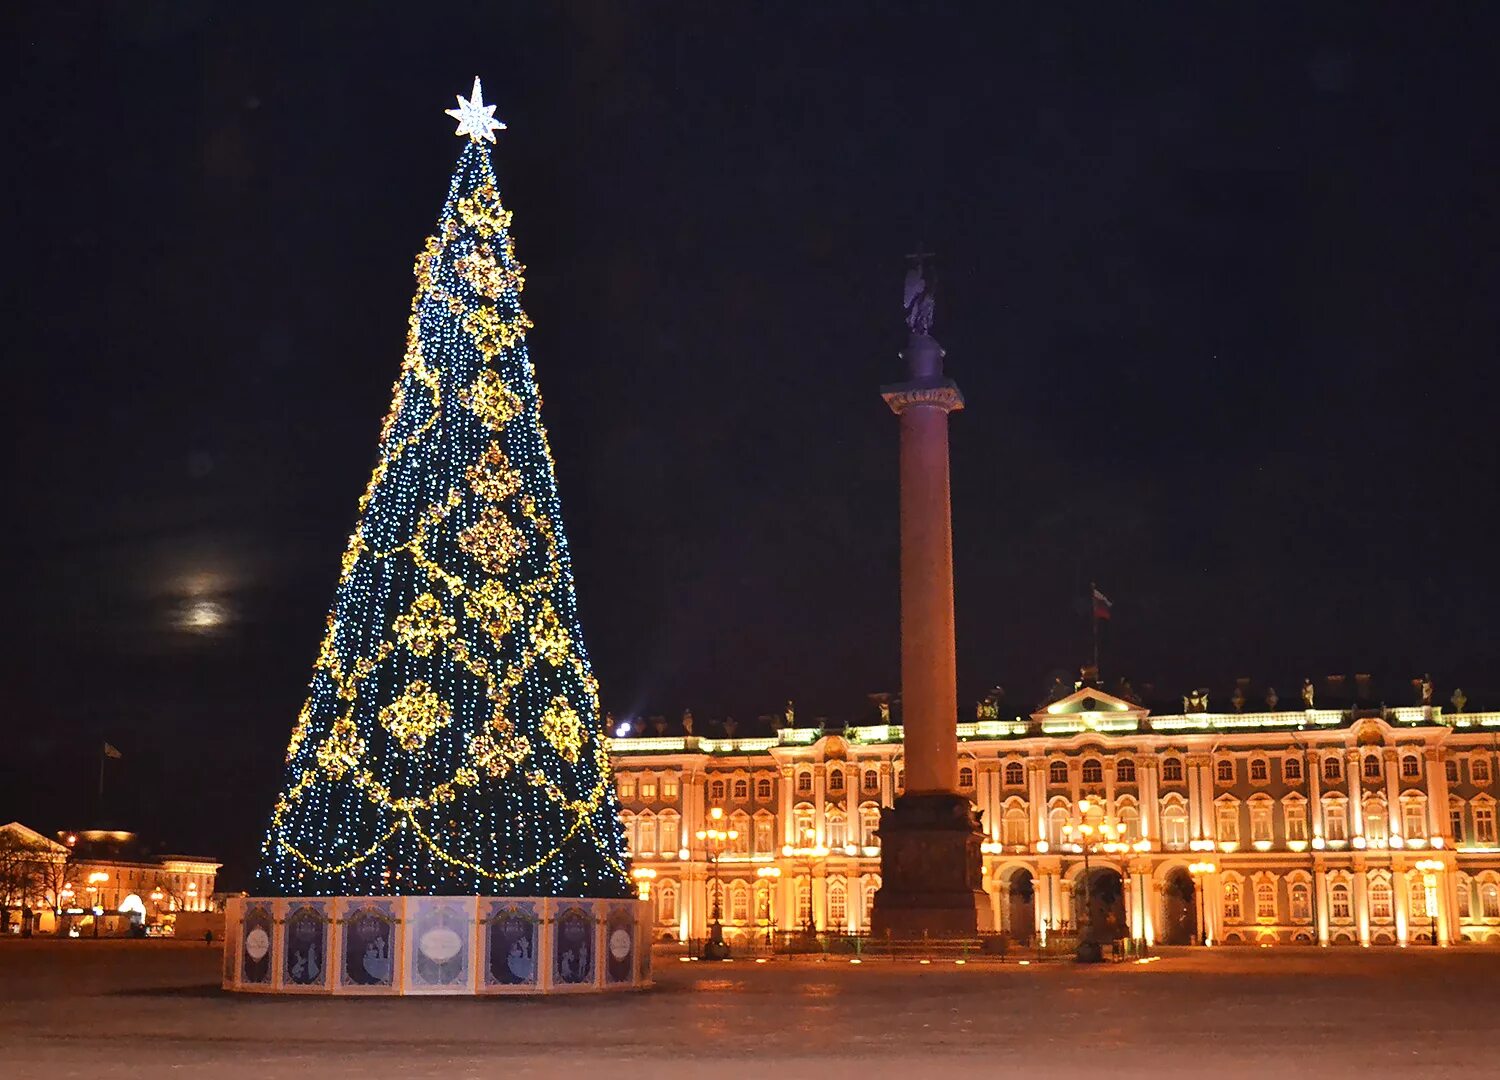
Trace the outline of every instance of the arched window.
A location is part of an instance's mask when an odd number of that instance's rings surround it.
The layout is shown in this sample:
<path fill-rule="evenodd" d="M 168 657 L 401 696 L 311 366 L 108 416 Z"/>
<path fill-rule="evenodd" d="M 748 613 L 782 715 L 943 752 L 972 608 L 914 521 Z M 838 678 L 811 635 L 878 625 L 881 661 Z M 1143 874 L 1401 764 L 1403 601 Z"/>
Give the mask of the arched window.
<path fill-rule="evenodd" d="M 1491 779 L 1490 761 L 1486 755 L 1477 754 L 1470 759 L 1470 773 L 1472 781 L 1476 784 L 1489 784 Z"/>
<path fill-rule="evenodd" d="M 880 880 L 878 876 L 867 877 L 863 888 L 864 894 L 864 925 L 868 927 L 871 922 L 876 895 L 880 887 Z"/>
<path fill-rule="evenodd" d="M 1181 782 L 1183 778 L 1183 767 L 1181 759 L 1176 757 L 1168 757 L 1162 761 L 1162 779 L 1167 782 Z"/>
<path fill-rule="evenodd" d="M 863 790 L 868 793 L 879 792 L 879 775 L 877 770 L 873 769 L 866 769 L 863 773 Z"/>
<path fill-rule="evenodd" d="M 1285 780 L 1289 782 L 1300 782 L 1302 778 L 1302 761 L 1296 757 L 1283 758 L 1283 775 Z"/>
<path fill-rule="evenodd" d="M 847 927 L 847 895 L 845 886 L 840 879 L 833 879 L 828 886 L 828 928 L 836 932 L 843 932 Z"/>
<path fill-rule="evenodd" d="M 1252 782 L 1262 783 L 1269 781 L 1269 763 L 1265 758 L 1257 757 L 1251 759 L 1249 766 L 1249 777 Z"/>
<path fill-rule="evenodd" d="M 1449 758 L 1444 761 L 1445 776 L 1448 783 L 1456 785 L 1459 781 L 1459 773 L 1458 764 L 1455 759 Z"/>
<path fill-rule="evenodd" d="M 1383 880 L 1377 880 L 1371 884 L 1369 893 L 1371 919 L 1380 922 L 1390 922 L 1393 917 L 1393 895 L 1390 885 Z"/>
<path fill-rule="evenodd" d="M 1049 767 L 1049 783 L 1056 785 L 1066 785 L 1068 781 L 1068 767 L 1066 761 L 1060 760 L 1053 760 Z"/>
<path fill-rule="evenodd" d="M 829 812 L 825 818 L 825 842 L 827 847 L 836 851 L 843 848 L 848 842 L 847 821 L 841 813 Z"/>
<path fill-rule="evenodd" d="M 1364 779 L 1379 780 L 1382 775 L 1382 763 L 1379 754 L 1367 754 L 1362 761 Z"/>
<path fill-rule="evenodd" d="M 796 789 L 798 794 L 811 794 L 813 790 L 813 779 L 811 771 L 801 771 L 797 773 L 796 782 Z"/>
<path fill-rule="evenodd" d="M 1216 829 L 1217 839 L 1222 842 L 1233 843 L 1238 843 L 1239 837 L 1239 803 L 1226 799 L 1227 800 L 1216 804 Z"/>
<path fill-rule="evenodd" d="M 1236 922 L 1242 919 L 1242 905 L 1240 884 L 1233 881 L 1226 881 L 1223 886 L 1223 917 L 1226 922 Z"/>
<path fill-rule="evenodd" d="M 1342 777 L 1342 761 L 1336 756 L 1331 755 L 1323 759 L 1323 778 L 1328 781 L 1340 781 Z"/>
<path fill-rule="evenodd" d="M 1175 848 L 1185 846 L 1188 841 L 1188 816 L 1186 808 L 1180 801 L 1174 799 L 1163 802 L 1161 813 L 1162 831 L 1162 840 L 1166 846 Z"/>
<path fill-rule="evenodd" d="M 1404 836 L 1408 839 L 1425 838 L 1428 832 L 1426 821 L 1427 816 L 1425 800 L 1419 796 L 1414 796 L 1402 800 L 1402 819 Z"/>
<path fill-rule="evenodd" d="M 642 813 L 637 820 L 637 845 L 635 850 L 639 853 L 652 854 L 657 851 L 657 833 L 655 817 L 649 813 Z"/>
<path fill-rule="evenodd" d="M 1474 839 L 1477 845 L 1489 847 L 1494 846 L 1496 842 L 1495 811 L 1493 805 L 1480 803 L 1476 800 L 1472 809 L 1474 829 Z"/>
<path fill-rule="evenodd" d="M 1332 918 L 1337 921 L 1347 922 L 1351 919 L 1350 894 L 1348 886 L 1340 881 L 1330 886 L 1330 906 Z"/>
<path fill-rule="evenodd" d="M 1414 754 L 1404 755 L 1401 761 L 1401 776 L 1406 779 L 1419 779 L 1421 775 L 1420 759 Z"/>
<path fill-rule="evenodd" d="M 860 844 L 864 847 L 874 847 L 878 845 L 879 839 L 880 809 L 875 805 L 866 805 L 860 808 Z"/>
<path fill-rule="evenodd" d="M 743 802 L 748 800 L 749 792 L 749 787 L 748 780 L 744 779 L 737 779 L 733 781 L 733 799 L 737 802 Z"/>
<path fill-rule="evenodd" d="M 710 798 L 713 803 L 722 803 L 726 795 L 726 786 L 724 780 L 713 780 L 710 785 Z"/>
<path fill-rule="evenodd" d="M 756 797 L 758 801 L 769 801 L 772 797 L 773 787 L 771 779 L 767 778 L 761 778 L 756 781 Z"/>
<path fill-rule="evenodd" d="M 1472 905 L 1472 881 L 1467 875 L 1459 874 L 1457 880 L 1457 889 L 1458 913 L 1461 920 L 1471 919 Z"/>
<path fill-rule="evenodd" d="M 1331 842 L 1343 842 L 1348 840 L 1347 809 L 1344 800 L 1327 800 L 1324 804 L 1324 812 L 1325 838 Z"/>
<path fill-rule="evenodd" d="M 1367 797 L 1363 803 L 1364 834 L 1370 846 L 1379 847 L 1387 844 L 1387 809 L 1384 800 L 1376 797 Z"/>
<path fill-rule="evenodd" d="M 745 881 L 737 881 L 731 886 L 728 918 L 731 923 L 743 925 L 749 921 L 750 889 Z"/>
<path fill-rule="evenodd" d="M 1004 768 L 1004 782 L 1006 786 L 1017 787 L 1024 785 L 1024 769 L 1021 763 L 1016 761 L 1009 761 Z"/>
<path fill-rule="evenodd" d="M 813 823 L 814 811 L 812 807 L 803 805 L 796 808 L 793 813 L 794 827 L 794 846 L 812 846 Z"/>
<path fill-rule="evenodd" d="M 1005 811 L 1003 819 L 1003 841 L 1006 845 L 1021 846 L 1028 844 L 1029 817 L 1025 809 L 1018 806 L 1012 806 Z"/>
<path fill-rule="evenodd" d="M 659 821 L 659 850 L 663 853 L 677 852 L 681 848 L 680 828 L 680 820 L 677 812 L 668 810 L 661 813 Z"/>
<path fill-rule="evenodd" d="M 1264 845 L 1269 844 L 1273 839 L 1272 814 L 1272 803 L 1266 796 L 1257 796 L 1249 803 L 1251 842 Z"/>
<path fill-rule="evenodd" d="M 974 769 L 970 766 L 962 766 L 958 772 L 958 785 L 961 790 L 971 790 L 975 785 L 975 776 Z"/>
<path fill-rule="evenodd" d="M 828 777 L 828 790 L 832 793 L 842 793 L 844 790 L 844 774 L 841 769 L 836 768 L 829 770 Z"/>
<path fill-rule="evenodd" d="M 1119 758 L 1116 763 L 1116 783 L 1135 783 L 1137 778 L 1135 761 L 1130 758 Z"/>
<path fill-rule="evenodd" d="M 1098 759 L 1090 758 L 1084 761 L 1082 767 L 1082 782 L 1086 784 L 1101 784 L 1103 779 L 1102 763 Z"/>
<path fill-rule="evenodd" d="M 729 841 L 728 852 L 731 856 L 743 858 L 750 856 L 751 835 L 749 815 L 743 811 L 737 811 L 729 816 L 729 831 L 734 834 Z"/>
<path fill-rule="evenodd" d="M 1295 921 L 1309 921 L 1311 917 L 1310 888 L 1304 883 L 1298 882 L 1292 884 L 1289 890 L 1290 910 L 1291 918 Z"/>
<path fill-rule="evenodd" d="M 1050 844 L 1054 847 L 1060 847 L 1065 839 L 1064 829 L 1069 823 L 1069 813 L 1067 809 L 1062 807 L 1056 807 L 1048 814 Z"/>
<path fill-rule="evenodd" d="M 1134 804 L 1128 803 L 1121 803 L 1118 813 L 1118 818 L 1121 829 L 1121 839 L 1126 842 L 1140 839 L 1142 835 L 1140 824 L 1140 812 Z"/>
<path fill-rule="evenodd" d="M 1223 758 L 1217 761 L 1215 766 L 1217 783 L 1225 784 L 1233 783 L 1235 776 L 1234 763 L 1232 759 Z"/>
<path fill-rule="evenodd" d="M 1452 839 L 1456 845 L 1462 845 L 1465 840 L 1464 815 L 1463 802 L 1457 799 L 1450 799 L 1449 808 L 1449 826 Z"/>
<path fill-rule="evenodd" d="M 1261 881 L 1256 884 L 1255 890 L 1256 904 L 1256 919 L 1274 921 L 1277 916 L 1276 887 L 1271 881 Z"/>
<path fill-rule="evenodd" d="M 657 885 L 654 891 L 656 896 L 657 906 L 657 921 L 661 923 L 674 923 L 677 919 L 677 888 L 674 882 L 667 880 Z"/>
<path fill-rule="evenodd" d="M 1483 883 L 1480 888 L 1480 903 L 1482 917 L 1486 919 L 1500 919 L 1500 887 L 1493 883 Z"/>
<path fill-rule="evenodd" d="M 761 812 L 756 815 L 753 828 L 754 836 L 754 851 L 758 854 L 772 854 L 776 851 L 775 836 L 775 818 L 768 813 Z"/>
<path fill-rule="evenodd" d="M 1426 920 L 1429 915 L 1427 908 L 1427 894 L 1423 875 L 1419 873 L 1409 876 L 1409 915 L 1412 920 Z"/>

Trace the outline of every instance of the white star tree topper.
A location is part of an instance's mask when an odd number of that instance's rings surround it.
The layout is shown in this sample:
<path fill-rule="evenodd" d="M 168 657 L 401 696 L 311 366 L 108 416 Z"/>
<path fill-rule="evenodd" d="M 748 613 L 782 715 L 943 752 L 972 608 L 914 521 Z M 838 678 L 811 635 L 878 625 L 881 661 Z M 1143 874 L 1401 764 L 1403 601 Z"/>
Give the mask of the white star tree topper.
<path fill-rule="evenodd" d="M 484 140 L 495 143 L 493 130 L 506 130 L 505 124 L 493 118 L 496 106 L 483 104 L 480 78 L 475 76 L 471 97 L 467 100 L 460 95 L 456 95 L 458 105 L 456 109 L 444 110 L 446 114 L 459 122 L 455 135 L 460 136 L 467 135 L 475 141 Z"/>

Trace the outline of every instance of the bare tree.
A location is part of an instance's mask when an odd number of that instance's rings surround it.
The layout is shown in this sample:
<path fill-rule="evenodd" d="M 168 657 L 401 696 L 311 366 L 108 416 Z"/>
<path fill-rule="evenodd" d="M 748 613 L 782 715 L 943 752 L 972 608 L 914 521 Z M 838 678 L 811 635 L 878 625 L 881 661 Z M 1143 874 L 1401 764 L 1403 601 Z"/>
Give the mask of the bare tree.
<path fill-rule="evenodd" d="M 11 909 L 25 907 L 38 894 L 38 874 L 41 858 L 45 857 L 45 852 L 14 832 L 0 831 L 0 932 L 9 932 Z"/>
<path fill-rule="evenodd" d="M 63 893 L 71 881 L 73 869 L 66 854 L 58 854 L 50 852 L 38 852 L 40 857 L 36 870 L 36 881 L 41 897 L 51 908 L 55 917 L 60 917 L 63 909 Z"/>

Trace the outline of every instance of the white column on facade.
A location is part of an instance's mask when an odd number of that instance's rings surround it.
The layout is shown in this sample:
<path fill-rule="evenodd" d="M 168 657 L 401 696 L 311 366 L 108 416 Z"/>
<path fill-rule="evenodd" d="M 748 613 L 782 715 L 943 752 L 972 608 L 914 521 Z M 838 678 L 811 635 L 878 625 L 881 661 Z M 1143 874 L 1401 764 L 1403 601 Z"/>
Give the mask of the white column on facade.
<path fill-rule="evenodd" d="M 1196 842 L 1203 837 L 1202 819 L 1203 801 L 1199 793 L 1198 772 L 1193 755 L 1185 755 L 1184 762 L 1189 820 L 1188 824 L 1190 840 Z"/>
<path fill-rule="evenodd" d="M 1160 848 L 1159 840 L 1161 835 L 1160 822 L 1159 775 L 1157 758 L 1154 754 L 1137 762 L 1142 836 L 1151 841 L 1153 848 Z"/>
<path fill-rule="evenodd" d="M 1329 925 L 1330 921 L 1329 902 L 1330 898 L 1326 870 L 1322 863 L 1315 863 L 1314 879 L 1314 889 L 1317 900 L 1317 931 L 1319 944 L 1326 946 L 1330 941 Z"/>
<path fill-rule="evenodd" d="M 1367 947 L 1370 943 L 1370 927 L 1367 867 L 1362 856 L 1356 855 L 1353 861 L 1353 899 L 1360 944 Z"/>
<path fill-rule="evenodd" d="M 1032 835 L 1037 840 L 1047 840 L 1045 782 L 1045 761 L 1029 759 L 1025 762 L 1028 790 L 1028 808 L 1031 820 Z"/>
<path fill-rule="evenodd" d="M 1051 874 L 1040 870 L 1033 879 L 1033 900 L 1035 924 L 1035 930 L 1039 941 L 1045 944 L 1049 925 L 1052 921 L 1051 904 Z"/>
<path fill-rule="evenodd" d="M 795 835 L 795 815 L 793 811 L 795 782 L 794 769 L 789 766 L 781 766 L 780 771 L 780 788 L 779 793 L 780 821 L 784 845 L 800 846 L 803 840 Z"/>
<path fill-rule="evenodd" d="M 1401 836 L 1405 839 L 1405 831 L 1399 798 L 1400 793 L 1399 780 L 1400 765 L 1397 752 L 1394 748 L 1386 748 L 1382 753 L 1382 759 L 1385 776 L 1388 819 L 1387 833 L 1388 837 Z"/>
<path fill-rule="evenodd" d="M 1115 786 L 1116 774 L 1112 758 L 1104 758 L 1102 766 L 1104 770 L 1105 804 L 1105 813 L 1111 818 L 1117 818 L 1117 812 Z"/>
<path fill-rule="evenodd" d="M 1435 941 L 1440 945 L 1446 947 L 1453 941 L 1452 930 L 1454 923 L 1450 918 L 1450 900 L 1456 901 L 1453 885 L 1454 874 L 1451 866 L 1436 875 Z"/>
<path fill-rule="evenodd" d="M 1322 769 L 1321 760 L 1314 754 L 1307 766 L 1309 793 L 1308 814 L 1313 837 L 1321 841 L 1325 836 L 1321 795 L 1321 775 Z"/>
<path fill-rule="evenodd" d="M 1011 929 L 1008 925 L 1008 905 L 1002 902 L 1006 898 L 1003 894 L 1008 892 L 998 880 L 991 880 L 989 891 L 991 905 L 992 925 L 997 932 Z"/>
<path fill-rule="evenodd" d="M 882 761 L 879 767 L 880 785 L 880 797 L 881 805 L 885 807 L 892 807 L 894 800 L 894 769 L 891 761 Z"/>
<path fill-rule="evenodd" d="M 1445 845 L 1450 848 L 1455 847 L 1456 839 L 1450 835 L 1448 811 L 1448 791 L 1445 760 L 1442 751 L 1430 748 L 1423 755 L 1424 766 L 1427 774 L 1429 837 L 1444 837 Z"/>
<path fill-rule="evenodd" d="M 1218 930 L 1220 925 L 1223 899 L 1222 894 L 1221 870 L 1217 869 L 1203 876 L 1201 880 L 1204 888 L 1204 924 L 1200 929 L 1200 933 L 1207 945 L 1212 946 L 1220 937 Z M 1245 903 L 1246 899 L 1242 891 L 1241 904 Z"/>
<path fill-rule="evenodd" d="M 1194 770 L 1199 779 L 1198 793 L 1201 801 L 1200 816 L 1203 840 L 1212 841 L 1216 838 L 1216 807 L 1213 799 L 1214 783 L 1212 775 L 1212 759 L 1207 755 L 1200 755 Z"/>
<path fill-rule="evenodd" d="M 998 764 L 990 760 L 980 767 L 984 783 L 984 799 L 982 803 L 984 810 L 984 822 L 992 842 L 998 842 L 1001 838 L 1001 778 Z"/>
<path fill-rule="evenodd" d="M 826 868 L 820 865 L 814 869 L 812 880 L 812 889 L 814 920 L 815 927 L 819 930 L 839 929 L 828 926 L 827 889 Z"/>
<path fill-rule="evenodd" d="M 1360 752 L 1355 749 L 1346 751 L 1346 782 L 1350 800 L 1349 818 L 1351 838 L 1364 836 L 1362 795 L 1362 764 Z"/>
<path fill-rule="evenodd" d="M 1396 928 L 1397 941 L 1400 946 L 1406 946 L 1410 939 L 1409 883 L 1407 870 L 1402 869 L 1393 869 L 1392 878 L 1393 904 Z"/>

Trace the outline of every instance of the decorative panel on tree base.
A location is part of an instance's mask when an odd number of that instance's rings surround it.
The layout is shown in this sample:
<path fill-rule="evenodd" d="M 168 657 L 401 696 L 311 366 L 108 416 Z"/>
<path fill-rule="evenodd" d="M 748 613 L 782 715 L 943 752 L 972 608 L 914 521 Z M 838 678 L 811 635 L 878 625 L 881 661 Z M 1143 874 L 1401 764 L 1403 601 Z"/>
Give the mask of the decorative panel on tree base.
<path fill-rule="evenodd" d="M 226 908 L 227 938 L 223 987 L 237 991 L 375 995 L 588 993 L 650 986 L 651 913 L 648 901 L 554 898 L 432 897 L 365 897 L 361 898 L 231 899 Z"/>
<path fill-rule="evenodd" d="M 894 807 L 882 809 L 880 826 L 882 886 L 875 897 L 871 928 L 875 935 L 902 938 L 938 937 L 968 937 L 991 929 L 991 910 L 987 894 L 983 891 L 980 820 L 967 797 L 955 794 L 907 794 L 897 799 Z"/>

